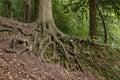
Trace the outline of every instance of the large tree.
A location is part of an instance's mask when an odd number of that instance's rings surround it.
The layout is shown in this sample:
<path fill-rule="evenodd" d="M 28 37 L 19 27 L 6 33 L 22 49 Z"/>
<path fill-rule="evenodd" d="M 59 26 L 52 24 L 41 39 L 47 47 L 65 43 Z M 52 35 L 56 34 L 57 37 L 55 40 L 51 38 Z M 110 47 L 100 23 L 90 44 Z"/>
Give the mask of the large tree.
<path fill-rule="evenodd" d="M 5 49 L 6 52 L 17 53 L 19 54 L 25 52 L 23 51 L 28 51 L 30 53 L 35 53 L 35 54 L 38 58 L 40 55 L 41 60 L 45 60 L 46 58 L 56 63 L 58 63 L 67 68 L 72 68 L 76 69 L 76 68 L 82 71 L 84 71 L 83 70 L 79 61 L 80 55 L 78 54 L 80 54 L 79 50 L 74 42 L 75 41 L 80 39 L 70 38 L 70 37 L 59 30 L 56 25 L 53 18 L 52 8 L 52 4 L 51 0 L 35 0 L 35 3 L 38 3 L 35 5 L 35 9 L 38 9 L 34 12 L 36 12 L 36 21 L 30 24 L 24 23 L 18 23 L 20 25 L 17 27 L 15 26 L 11 24 L 10 27 L 6 22 L 6 20 L 2 20 L 4 21 L 0 23 L 5 25 L 2 25 L 7 28 L 9 28 L 2 31 L 9 31 L 15 33 L 13 38 L 10 44 L 9 49 Z M 21 45 L 21 49 L 19 50 L 16 48 L 18 47 L 17 44 Z M 27 26 L 27 30 L 26 28 Z M 15 24 L 16 25 L 17 23 Z M 12 30 L 9 30 L 10 29 Z"/>
<path fill-rule="evenodd" d="M 68 68 L 68 67 L 72 67 L 72 65 L 70 65 L 74 63 L 77 68 L 81 70 L 83 69 L 80 66 L 77 56 L 77 52 L 76 48 L 77 48 L 75 45 L 70 39 L 68 35 L 66 35 L 59 30 L 55 24 L 53 17 L 52 8 L 52 4 L 51 0 L 39 0 L 38 13 L 38 17 L 36 21 L 37 22 L 37 26 L 36 31 L 37 29 L 38 33 L 36 33 L 35 42 L 35 46 L 38 46 L 38 48 L 34 47 L 36 48 L 34 50 L 38 51 L 38 55 L 39 53 L 42 58 L 43 58 L 45 54 L 50 56 L 50 52 L 47 52 L 47 50 L 51 48 L 52 49 L 51 54 L 52 54 L 51 57 L 52 60 L 57 60 L 55 59 L 59 56 L 60 60 L 61 62 L 59 63 L 64 65 L 64 66 Z M 60 56 L 58 55 L 62 55 Z"/>
<path fill-rule="evenodd" d="M 39 13 L 38 11 L 39 15 L 38 13 L 38 19 L 37 20 L 40 25 L 42 25 L 41 28 L 41 29 L 43 32 L 44 37 L 46 33 L 50 33 L 52 37 L 53 36 L 56 37 L 54 36 L 58 34 L 62 36 L 63 36 L 63 33 L 59 30 L 58 30 L 56 26 L 53 18 L 52 9 L 51 0 L 39 0 Z"/>

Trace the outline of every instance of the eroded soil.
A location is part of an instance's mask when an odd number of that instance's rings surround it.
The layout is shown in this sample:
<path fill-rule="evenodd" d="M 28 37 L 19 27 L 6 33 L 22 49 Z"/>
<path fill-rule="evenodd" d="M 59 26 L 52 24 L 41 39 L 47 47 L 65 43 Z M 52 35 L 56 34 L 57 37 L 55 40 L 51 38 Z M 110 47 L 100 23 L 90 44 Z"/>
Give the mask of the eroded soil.
<path fill-rule="evenodd" d="M 83 73 L 78 71 L 70 72 L 64 68 L 63 68 L 56 64 L 57 65 L 51 64 L 53 63 L 48 63 L 44 61 L 41 61 L 41 59 L 37 57 L 32 53 L 30 53 L 27 51 L 25 51 L 19 54 L 12 52 L 12 51 L 10 52 L 11 41 L 16 37 L 16 35 L 17 33 L 17 36 L 22 36 L 22 34 L 25 35 L 25 34 L 20 31 L 20 29 L 24 30 L 24 32 L 28 33 L 32 32 L 32 28 L 28 28 L 20 27 L 24 24 L 23 23 L 8 19 L 1 17 L 0 18 L 0 80 L 104 80 L 104 78 L 98 78 L 93 75 L 92 75 L 88 73 Z M 17 51 L 24 49 L 23 45 L 17 45 L 16 48 Z M 5 26 L 8 25 L 10 26 Z M 20 32 L 21 34 L 20 33 L 20 35 L 19 34 Z"/>

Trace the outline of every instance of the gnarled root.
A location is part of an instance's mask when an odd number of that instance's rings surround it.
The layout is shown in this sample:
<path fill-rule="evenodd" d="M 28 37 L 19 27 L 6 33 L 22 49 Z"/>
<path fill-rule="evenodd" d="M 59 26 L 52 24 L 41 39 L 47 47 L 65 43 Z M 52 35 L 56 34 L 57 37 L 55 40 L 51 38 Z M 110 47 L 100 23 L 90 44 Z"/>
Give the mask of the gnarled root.
<path fill-rule="evenodd" d="M 42 32 L 38 31 L 37 35 L 39 34 L 43 34 L 43 33 L 45 34 L 41 36 L 44 37 L 39 40 L 37 40 L 39 38 L 36 38 L 36 46 L 38 43 L 39 45 L 37 49 L 38 55 L 39 53 L 42 59 L 46 57 L 47 56 L 48 56 L 47 59 L 49 58 L 49 60 L 57 62 L 60 62 L 61 65 L 69 69 L 70 68 L 72 68 L 74 64 L 74 67 L 82 71 L 83 73 L 83 68 L 82 70 L 81 65 L 79 59 L 76 57 L 78 56 L 77 52 L 77 48 L 75 44 L 74 45 L 74 41 L 70 41 L 69 38 L 66 42 L 64 39 L 64 35 L 65 36 L 62 32 L 57 29 L 55 25 L 47 24 L 46 26 L 48 27 L 44 28 L 41 28 L 45 30 L 40 31 Z M 42 27 L 41 25 L 40 27 Z M 68 35 L 67 37 L 69 37 Z"/>
<path fill-rule="evenodd" d="M 56 26 L 53 22 L 47 22 L 43 24 L 43 23 L 36 25 L 32 31 L 28 31 L 27 29 L 22 27 L 23 26 L 17 27 L 13 27 L 12 25 L 10 26 L 5 26 L 8 24 L 2 25 L 4 30 L 0 30 L 3 31 L 9 31 L 13 33 L 14 39 L 13 38 L 10 45 L 10 49 L 6 49 L 5 51 L 9 53 L 17 53 L 19 54 L 25 52 L 23 51 L 28 51 L 30 53 L 35 53 L 36 55 L 41 57 L 41 59 L 44 59 L 48 61 L 52 61 L 56 63 L 58 63 L 63 66 L 69 69 L 76 69 L 74 68 L 81 70 L 83 73 L 83 68 L 82 70 L 81 65 L 79 59 L 78 51 L 79 51 L 75 43 L 74 44 L 74 39 L 72 42 L 68 35 L 63 34 Z M 16 37 L 14 36 L 18 36 L 18 38 Z M 24 40 L 23 38 L 24 36 Z M 17 44 L 18 42 L 19 44 Z M 21 45 L 22 43 L 22 47 Z M 19 47 L 20 44 L 20 48 Z M 17 48 L 18 46 L 18 50 Z M 17 32 L 14 32 L 15 31 Z"/>

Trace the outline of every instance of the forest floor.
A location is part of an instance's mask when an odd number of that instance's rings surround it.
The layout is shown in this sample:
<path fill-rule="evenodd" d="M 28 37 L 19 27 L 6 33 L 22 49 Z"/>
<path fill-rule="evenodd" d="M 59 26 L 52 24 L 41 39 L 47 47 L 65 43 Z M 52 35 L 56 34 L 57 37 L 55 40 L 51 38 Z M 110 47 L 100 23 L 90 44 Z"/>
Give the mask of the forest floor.
<path fill-rule="evenodd" d="M 32 32 L 32 29 L 30 28 L 22 28 L 18 26 L 22 23 L 12 20 L 10 20 L 6 18 L 1 17 L 0 20 L 0 52 L 0 80 L 98 80 L 100 79 L 92 75 L 87 73 L 83 73 L 78 71 L 70 72 L 68 71 L 64 68 L 60 67 L 60 66 L 49 63 L 42 61 L 34 55 L 27 52 L 23 52 L 22 54 L 16 54 L 12 52 L 10 52 L 10 47 L 9 49 L 12 39 L 14 39 L 17 33 L 18 36 L 19 34 L 19 29 L 22 29 L 29 33 L 30 32 Z M 11 25 L 17 28 L 13 29 L 11 34 L 8 32 L 12 30 L 10 29 L 13 27 L 10 27 Z M 21 50 L 22 48 L 22 46 L 18 45 L 17 48 L 17 50 Z M 5 25 L 9 25 L 9 27 L 7 26 Z M 9 31 L 7 32 L 8 29 Z"/>
<path fill-rule="evenodd" d="M 32 55 L 32 56 L 27 53 L 26 52 L 21 54 L 22 55 L 17 56 L 14 54 L 10 54 L 6 53 L 1 50 L 0 53 L 0 80 L 104 80 L 102 79 L 96 78 L 96 77 L 90 74 L 86 74 L 81 72 L 76 71 L 74 72 L 70 72 L 63 68 L 62 68 L 59 66 L 54 65 L 49 63 L 43 62 L 42 63 L 39 59 Z"/>
<path fill-rule="evenodd" d="M 106 74 L 110 75 L 110 78 L 111 76 L 112 72 L 108 69 L 108 73 L 105 74 L 105 77 L 101 72 L 103 71 L 100 71 L 96 72 L 97 69 L 107 72 L 106 66 L 107 67 L 109 67 L 105 64 L 111 64 L 110 66 L 113 67 L 118 70 L 118 72 L 114 72 L 116 76 L 117 75 L 119 78 L 119 73 L 120 73 L 119 69 L 120 65 L 120 60 L 116 61 L 113 60 L 114 62 L 106 63 L 109 59 L 105 56 L 108 55 L 106 49 L 104 52 L 103 50 L 102 48 L 96 49 L 94 48 L 96 50 L 93 50 L 93 46 L 91 49 L 84 45 L 80 46 L 84 48 L 80 48 L 83 52 L 83 58 L 87 57 L 86 58 L 84 61 L 81 57 L 81 63 L 84 70 L 84 73 L 76 70 L 74 71 L 70 71 L 64 68 L 59 65 L 44 61 L 34 55 L 35 54 L 30 53 L 27 51 L 21 52 L 23 53 L 18 54 L 10 49 L 12 41 L 16 36 L 16 33 L 18 37 L 19 36 L 19 32 L 24 33 L 25 32 L 29 34 L 32 33 L 32 28 L 27 27 L 21 27 L 22 23 L 17 21 L 8 19 L 6 18 L 0 17 L 0 80 L 107 80 L 105 79 L 111 80 L 113 79 L 105 78 Z M 102 59 L 97 59 L 95 55 L 95 51 L 98 49 L 99 50 L 101 51 L 101 55 L 96 55 Z M 24 47 L 23 45 L 17 45 L 16 48 L 16 50 L 20 51 L 25 48 Z M 86 49 L 86 48 L 91 50 L 93 54 L 86 53 L 84 50 Z M 114 78 L 113 80 L 118 80 L 118 78 Z M 94 68 L 94 70 L 90 68 L 93 68 L 91 66 L 95 67 Z M 112 54 L 108 57 L 111 58 Z M 117 60 L 116 56 L 118 56 L 117 54 L 115 57 L 116 59 Z M 93 58 L 91 61 L 90 57 Z M 25 31 L 21 31 L 21 29 L 23 30 Z M 106 53 L 106 55 L 103 54 Z M 115 64 L 113 65 L 112 63 L 113 63 Z M 94 73 L 91 73 L 92 71 Z M 114 77 L 113 74 L 112 77 Z M 10 26 L 5 26 L 8 25 Z M 88 70 L 89 67 L 90 69 Z M 26 26 L 25 24 L 24 26 Z M 90 70 L 91 72 L 89 72 Z M 97 60 L 94 60 L 95 59 Z M 84 62 L 85 61 L 87 62 Z M 103 62 L 104 61 L 106 62 Z M 110 74 L 109 72 L 110 71 Z"/>

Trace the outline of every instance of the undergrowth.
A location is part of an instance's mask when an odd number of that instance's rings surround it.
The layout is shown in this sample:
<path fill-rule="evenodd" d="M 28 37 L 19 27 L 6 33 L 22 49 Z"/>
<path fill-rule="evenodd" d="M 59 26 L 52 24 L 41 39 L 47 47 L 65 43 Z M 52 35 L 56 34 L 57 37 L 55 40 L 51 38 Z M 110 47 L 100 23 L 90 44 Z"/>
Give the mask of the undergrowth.
<path fill-rule="evenodd" d="M 80 52 L 77 57 L 80 65 L 84 72 L 89 72 L 99 77 L 105 77 L 106 79 L 107 80 L 119 80 L 120 78 L 119 76 L 120 72 L 120 64 L 119 66 L 118 61 L 120 61 L 120 57 L 119 53 L 117 49 L 113 49 L 108 46 L 103 45 L 99 45 L 92 43 L 87 42 L 83 41 L 85 42 L 76 42 L 76 44 L 78 48 L 78 52 Z M 52 59 L 49 54 L 52 54 L 52 52 L 49 48 L 48 52 L 46 52 L 45 57 L 48 62 L 60 63 L 58 62 L 61 61 L 62 61 L 63 57 L 62 59 L 62 54 L 61 56 L 58 52 L 57 54 L 59 54 L 55 59 L 57 60 L 52 60 Z M 66 65 L 69 63 L 65 62 L 62 62 L 64 66 L 65 63 Z M 73 70 L 75 69 L 74 67 Z"/>

